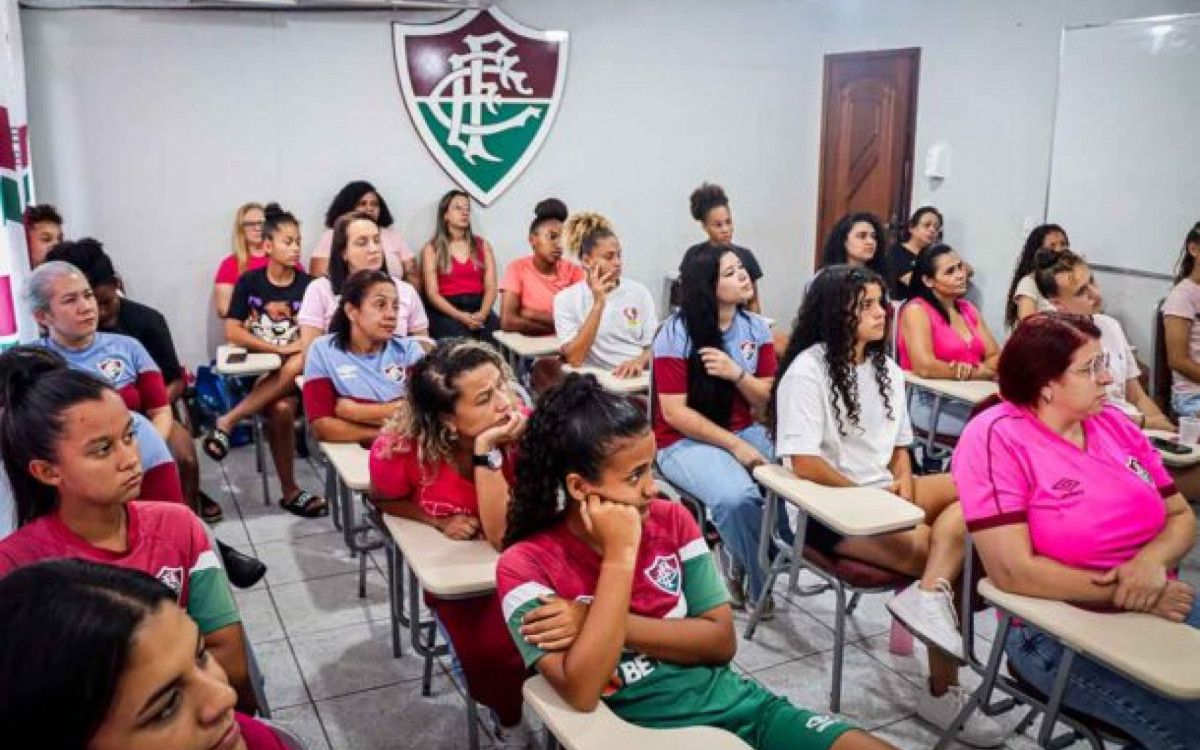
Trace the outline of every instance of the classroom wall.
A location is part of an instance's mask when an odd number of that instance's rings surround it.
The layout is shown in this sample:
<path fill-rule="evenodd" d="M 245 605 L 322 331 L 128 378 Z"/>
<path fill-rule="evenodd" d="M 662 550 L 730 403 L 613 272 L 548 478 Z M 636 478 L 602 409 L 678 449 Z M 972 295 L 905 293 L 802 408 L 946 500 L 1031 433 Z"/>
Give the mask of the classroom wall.
<path fill-rule="evenodd" d="M 953 174 L 935 189 L 916 177 L 913 203 L 935 202 L 947 216 L 946 239 L 962 248 L 975 266 L 988 320 L 998 329 L 1008 277 L 1027 226 L 1042 220 L 1061 25 L 1196 10 L 1195 0 L 1092 0 L 1085 2 L 902 0 L 616 0 L 588 3 L 504 0 L 505 11 L 533 27 L 568 29 L 573 38 L 566 96 L 553 131 L 530 168 L 492 207 L 477 210 L 477 226 L 495 244 L 501 263 L 526 252 L 525 235 L 533 204 L 549 194 L 611 216 L 623 240 L 629 274 L 656 292 L 684 248 L 701 237 L 685 206 L 690 189 L 706 178 L 724 183 L 734 202 L 737 241 L 754 249 L 769 275 L 762 288 L 767 313 L 787 325 L 811 267 L 818 178 L 822 58 L 825 53 L 911 46 L 922 47 L 917 143 L 918 173 L 929 145 L 946 142 L 953 150 Z M 95 234 L 109 245 L 134 297 L 159 306 L 169 317 L 185 360 L 206 361 L 215 335 L 207 284 L 219 259 L 228 251 L 233 207 L 246 200 L 277 199 L 300 214 L 309 247 L 331 194 L 350 178 L 371 178 L 389 200 L 408 243 L 418 248 L 432 230 L 435 201 L 451 184 L 420 144 L 400 100 L 393 70 L 389 19 L 433 19 L 445 14 L 206 11 L 22 11 L 29 85 L 30 119 L 39 199 L 59 204 L 68 217 L 67 235 Z M 1109 288 L 1109 299 L 1126 299 L 1122 289 Z"/>

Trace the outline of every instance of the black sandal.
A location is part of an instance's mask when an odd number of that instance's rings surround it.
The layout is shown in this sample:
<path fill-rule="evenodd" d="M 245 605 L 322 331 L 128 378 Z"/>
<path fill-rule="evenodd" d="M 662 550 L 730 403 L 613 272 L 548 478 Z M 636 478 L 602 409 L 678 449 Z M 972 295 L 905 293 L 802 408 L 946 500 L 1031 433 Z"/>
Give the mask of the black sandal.
<path fill-rule="evenodd" d="M 207 455 L 215 461 L 220 462 L 226 458 L 231 448 L 231 442 L 229 434 L 219 428 L 214 427 L 205 436 L 202 442 L 202 447 L 206 455 Z"/>
<path fill-rule="evenodd" d="M 201 490 L 199 494 L 201 518 L 206 522 L 212 524 L 223 520 L 223 509 L 217 502 Z"/>
<path fill-rule="evenodd" d="M 329 510 L 325 499 L 306 490 L 301 490 L 292 500 L 280 499 L 280 506 L 292 514 L 305 518 L 316 518 L 328 515 Z"/>

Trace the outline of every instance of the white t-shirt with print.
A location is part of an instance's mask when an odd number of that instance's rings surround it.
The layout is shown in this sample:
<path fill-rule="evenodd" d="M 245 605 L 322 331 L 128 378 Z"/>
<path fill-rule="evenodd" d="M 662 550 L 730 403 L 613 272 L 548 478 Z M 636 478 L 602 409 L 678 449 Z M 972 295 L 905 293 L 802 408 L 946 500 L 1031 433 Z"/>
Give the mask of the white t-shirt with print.
<path fill-rule="evenodd" d="M 825 361 L 825 344 L 815 344 L 798 355 L 783 375 L 778 388 L 776 450 L 778 456 L 816 456 L 822 458 L 839 472 L 860 486 L 884 487 L 894 480 L 888 466 L 895 448 L 911 445 L 913 436 L 906 405 L 903 372 L 893 359 L 887 358 L 887 366 L 891 387 L 888 395 L 892 414 L 890 419 L 876 381 L 875 366 L 868 361 L 854 368 L 860 413 L 858 426 L 850 424 L 845 407 L 840 408 L 847 435 L 840 434 L 831 398 L 834 391 Z"/>
<path fill-rule="evenodd" d="M 652 342 L 658 325 L 658 319 L 653 298 L 645 286 L 634 280 L 623 278 L 618 287 L 608 294 L 594 342 L 584 361 L 584 365 L 612 371 L 622 364 L 641 355 Z M 594 304 L 594 297 L 586 281 L 582 281 L 556 294 L 553 305 L 555 330 L 560 346 L 571 342 L 578 334 Z"/>
<path fill-rule="evenodd" d="M 1136 415 L 1140 413 L 1138 409 L 1126 399 L 1126 382 L 1130 379 L 1138 378 L 1141 372 L 1138 363 L 1119 322 L 1110 316 L 1103 314 L 1095 314 L 1091 317 L 1101 332 L 1101 346 L 1109 358 L 1109 366 L 1113 381 L 1106 389 L 1106 400 L 1128 415 Z"/>

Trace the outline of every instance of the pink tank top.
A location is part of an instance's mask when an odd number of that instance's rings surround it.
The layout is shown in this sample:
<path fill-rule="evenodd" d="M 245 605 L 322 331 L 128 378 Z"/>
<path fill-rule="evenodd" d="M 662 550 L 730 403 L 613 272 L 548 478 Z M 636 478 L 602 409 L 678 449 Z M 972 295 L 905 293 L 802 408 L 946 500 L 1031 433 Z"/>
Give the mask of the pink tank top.
<path fill-rule="evenodd" d="M 449 273 L 438 273 L 438 291 L 443 297 L 470 294 L 483 294 L 485 285 L 484 280 L 485 272 L 483 242 L 481 238 L 476 237 L 474 252 L 464 262 L 460 262 L 452 256 Z"/>
<path fill-rule="evenodd" d="M 929 317 L 931 328 L 931 338 L 934 356 L 942 362 L 959 362 L 977 365 L 982 363 L 986 350 L 985 342 L 981 335 L 978 311 L 970 302 L 961 299 L 956 302 L 957 308 L 972 333 L 970 340 L 965 340 L 937 310 L 925 300 L 920 298 L 914 298 L 905 304 L 922 306 Z M 902 330 L 897 341 L 900 365 L 903 370 L 909 371 L 913 368 Z"/>

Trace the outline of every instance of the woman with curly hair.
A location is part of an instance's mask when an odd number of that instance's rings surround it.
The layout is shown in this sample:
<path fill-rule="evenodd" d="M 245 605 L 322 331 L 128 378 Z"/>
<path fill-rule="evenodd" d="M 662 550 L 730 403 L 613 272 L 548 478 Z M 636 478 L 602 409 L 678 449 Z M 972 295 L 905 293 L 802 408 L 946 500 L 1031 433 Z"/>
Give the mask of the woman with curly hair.
<path fill-rule="evenodd" d="M 776 354 L 767 320 L 742 308 L 754 292 L 749 277 L 736 254 L 728 247 L 709 246 L 698 251 L 682 269 L 683 300 L 679 311 L 666 320 L 654 341 L 653 422 L 659 450 L 658 463 L 664 477 L 683 492 L 703 503 L 708 509 L 732 560 L 729 583 L 735 608 L 744 606 L 746 599 L 741 579 L 747 578 L 750 597 L 756 602 L 765 578 L 757 559 L 763 499 L 751 472 L 755 466 L 774 460 L 768 435 L 751 413 L 767 403 L 776 371 Z M 767 598 L 761 615 L 768 620 L 774 613 L 774 599 Z M 786 514 L 780 514 L 781 532 L 788 535 Z"/>
<path fill-rule="evenodd" d="M 923 509 L 925 522 L 909 530 L 878 536 L 845 538 L 810 517 L 805 542 L 825 554 L 852 558 L 920 579 L 887 604 L 897 618 L 934 647 L 929 650 L 930 680 L 918 703 L 918 715 L 941 728 L 949 725 L 969 696 L 958 684 L 957 665 L 950 655 L 961 658 L 962 650 L 951 584 L 961 573 L 966 531 L 955 487 L 948 474 L 914 476 L 909 451 L 914 436 L 906 412 L 903 372 L 888 355 L 889 314 L 883 278 L 866 268 L 830 267 L 814 281 L 798 315 L 768 407 L 768 421 L 774 431 L 776 452 L 797 476 L 828 487 L 882 487 Z M 991 746 L 1003 742 L 1004 732 L 993 721 L 977 711 L 959 733 L 960 740 L 976 746 Z"/>
<path fill-rule="evenodd" d="M 879 249 L 881 243 L 886 237 L 884 226 L 878 217 L 868 212 L 859 212 L 845 215 L 835 223 L 824 243 L 821 269 L 834 265 L 843 264 L 868 268 L 881 276 L 884 272 L 884 255 Z"/>
<path fill-rule="evenodd" d="M 499 550 L 504 535 L 515 454 L 512 448 L 525 428 L 526 416 L 517 405 L 511 372 L 499 354 L 489 346 L 471 339 L 457 338 L 442 341 L 410 370 L 407 402 L 385 426 L 373 445 L 369 461 L 372 496 L 382 511 L 432 526 L 451 540 L 483 539 Z M 506 633 L 498 597 L 491 595 L 454 600 L 425 597 L 444 628 L 461 663 L 471 696 L 495 712 L 497 740 L 522 748 L 528 732 L 521 722 L 523 666 Z M 570 635 L 569 629 L 560 631 L 570 611 L 565 602 L 548 603 L 538 616 L 544 617 L 554 639 Z"/>
<path fill-rule="evenodd" d="M 798 708 L 728 667 L 737 647 L 731 611 L 716 565 L 697 524 L 681 505 L 659 498 L 653 475 L 655 441 L 643 409 L 626 397 L 605 391 L 592 376 L 574 374 L 544 396 L 522 440 L 521 453 L 531 458 L 519 466 L 504 550 L 497 567 L 497 583 L 510 633 L 526 665 L 537 670 L 573 708 L 591 712 L 601 700 L 622 719 L 649 728 L 712 726 L 734 733 L 756 749 L 880 750 L 889 746 L 833 717 Z M 531 619 L 547 595 L 579 603 L 583 626 L 568 646 L 553 652 L 528 640 L 541 629 Z"/>
<path fill-rule="evenodd" d="M 571 214 L 563 228 L 567 248 L 578 256 L 585 272 L 583 280 L 560 292 L 554 298 L 554 327 L 564 359 L 573 367 L 584 365 L 607 370 L 622 378 L 636 377 L 642 374 L 649 362 L 649 350 L 658 322 L 653 297 L 645 286 L 631 279 L 623 278 L 622 248 L 610 221 L 606 217 L 590 212 Z"/>
<path fill-rule="evenodd" d="M 333 252 L 335 224 L 341 217 L 353 213 L 365 215 L 377 224 L 384 257 L 384 268 L 393 276 L 401 277 L 419 291 L 421 287 L 421 279 L 416 267 L 415 255 L 398 232 L 393 227 L 394 219 L 386 201 L 370 182 L 358 180 L 348 183 L 338 192 L 329 205 L 325 217 L 325 228 L 310 255 L 310 274 L 314 277 L 322 277 L 328 273 L 332 257 L 337 254 Z"/>
<path fill-rule="evenodd" d="M 694 245 L 685 252 L 680 265 L 681 273 L 683 265 L 687 264 L 694 253 L 706 245 L 728 246 L 737 254 L 749 276 L 754 289 L 753 298 L 745 305 L 750 312 L 761 313 L 761 308 L 756 282 L 763 277 L 763 271 L 752 250 L 733 244 L 733 221 L 728 197 L 721 186 L 705 182 L 691 193 L 689 201 L 690 213 L 693 219 L 700 223 L 708 238 L 707 242 Z"/>
<path fill-rule="evenodd" d="M 1057 224 L 1043 224 L 1033 229 L 1028 235 L 1011 280 L 1005 311 L 1005 328 L 1012 329 L 1020 321 L 1036 312 L 1044 312 L 1054 310 L 1055 306 L 1040 293 L 1034 277 L 1035 267 L 1035 257 L 1039 250 L 1045 249 L 1057 253 L 1069 248 L 1070 242 L 1065 230 Z"/>

